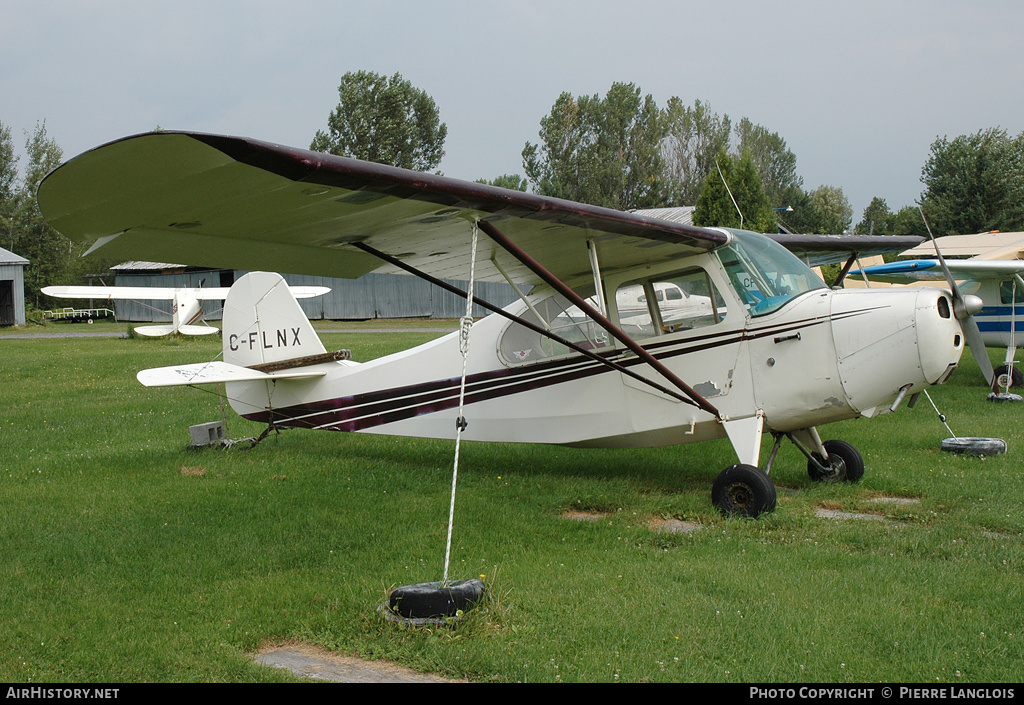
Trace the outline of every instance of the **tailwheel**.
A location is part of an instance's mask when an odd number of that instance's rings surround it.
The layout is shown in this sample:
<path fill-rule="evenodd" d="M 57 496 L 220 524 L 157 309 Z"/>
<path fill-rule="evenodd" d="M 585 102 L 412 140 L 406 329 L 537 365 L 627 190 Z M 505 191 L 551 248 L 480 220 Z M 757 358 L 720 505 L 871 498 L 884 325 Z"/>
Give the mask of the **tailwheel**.
<path fill-rule="evenodd" d="M 822 444 L 828 455 L 828 461 L 824 460 L 818 453 L 814 453 L 808 462 L 808 473 L 812 480 L 828 482 L 857 482 L 862 478 L 864 471 L 864 465 L 862 457 L 855 447 L 848 443 L 838 440 L 829 440 Z"/>
<path fill-rule="evenodd" d="M 726 469 L 717 478 L 712 489 L 712 500 L 714 504 L 724 516 L 756 518 L 762 513 L 774 511 L 776 504 L 776 489 L 768 475 L 756 467 L 744 464 L 737 464 Z"/>

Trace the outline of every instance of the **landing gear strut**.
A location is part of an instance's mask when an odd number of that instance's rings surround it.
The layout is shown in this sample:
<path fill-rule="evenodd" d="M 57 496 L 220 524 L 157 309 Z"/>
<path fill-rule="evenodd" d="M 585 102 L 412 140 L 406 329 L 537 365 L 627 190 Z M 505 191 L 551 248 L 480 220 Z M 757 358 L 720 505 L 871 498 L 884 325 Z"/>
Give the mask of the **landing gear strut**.
<path fill-rule="evenodd" d="M 857 450 L 851 444 L 838 440 L 825 441 L 823 445 L 828 455 L 827 461 L 817 453 L 813 453 L 808 460 L 808 474 L 812 480 L 830 482 L 857 482 L 862 478 L 864 471 L 863 459 Z"/>
<path fill-rule="evenodd" d="M 775 444 L 768 462 L 769 471 L 783 438 L 787 438 L 808 458 L 808 474 L 813 481 L 837 482 L 841 481 L 856 482 L 862 478 L 864 471 L 864 465 L 862 457 L 855 447 L 848 443 L 840 440 L 832 440 L 821 442 L 814 428 L 796 432 L 786 433 L 775 433 Z"/>
<path fill-rule="evenodd" d="M 832 440 L 821 442 L 814 428 L 786 433 L 774 432 L 775 442 L 764 471 L 748 464 L 732 465 L 719 475 L 712 488 L 712 501 L 723 515 L 754 518 L 764 513 L 773 511 L 777 500 L 776 489 L 768 474 L 784 438 L 788 438 L 808 459 L 808 473 L 812 480 L 823 482 L 857 482 L 862 478 L 864 471 L 863 458 L 853 445 L 840 440 Z"/>

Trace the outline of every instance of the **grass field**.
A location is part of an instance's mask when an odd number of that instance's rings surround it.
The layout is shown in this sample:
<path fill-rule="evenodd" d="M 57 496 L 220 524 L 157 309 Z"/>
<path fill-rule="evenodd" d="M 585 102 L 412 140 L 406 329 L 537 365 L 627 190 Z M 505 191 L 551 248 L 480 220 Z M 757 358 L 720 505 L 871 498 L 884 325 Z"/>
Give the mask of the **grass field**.
<path fill-rule="evenodd" d="M 393 586 L 441 579 L 454 443 L 294 430 L 271 436 L 256 448 L 187 450 L 189 425 L 222 418 L 217 395 L 192 389 L 145 389 L 134 378 L 140 368 L 213 358 L 220 339 L 0 338 L 2 452 L 0 456 L 0 682 L 287 681 L 288 673 L 254 665 L 249 654 L 265 643 L 300 640 L 348 655 L 390 660 L 423 671 L 481 681 L 935 682 L 1015 682 L 1020 680 L 1024 549 L 1024 472 L 1020 465 L 1022 405 L 986 403 L 980 375 L 967 355 L 951 381 L 931 394 L 958 436 L 1000 436 L 1010 445 L 1007 455 L 978 459 L 942 453 L 938 443 L 949 435 L 923 396 L 913 410 L 824 427 L 822 436 L 850 441 L 864 453 L 867 471 L 857 485 L 814 485 L 797 450 L 785 446 L 772 474 L 780 492 L 777 512 L 756 522 L 721 518 L 710 505 L 710 483 L 735 458 L 726 442 L 639 451 L 596 451 L 526 445 L 464 444 L 460 466 L 451 577 L 485 577 L 488 603 L 455 628 L 408 629 L 380 619 L 376 610 Z M 350 348 L 363 361 L 429 340 L 437 333 L 324 332 L 327 349 Z M 229 414 L 231 437 L 253 436 L 263 429 Z M 658 530 L 673 518 L 701 526 L 686 534 Z M 860 519 L 822 518 L 821 508 L 872 516 Z M 99 324 L 60 330 L 101 330 Z"/>

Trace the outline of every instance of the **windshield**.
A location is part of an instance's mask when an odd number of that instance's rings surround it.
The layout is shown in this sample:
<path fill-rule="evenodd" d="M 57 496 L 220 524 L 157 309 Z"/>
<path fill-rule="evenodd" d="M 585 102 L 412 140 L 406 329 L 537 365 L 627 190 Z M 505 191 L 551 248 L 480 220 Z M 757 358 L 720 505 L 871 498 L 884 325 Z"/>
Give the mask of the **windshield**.
<path fill-rule="evenodd" d="M 776 311 L 798 295 L 811 290 L 827 288 L 823 281 L 812 270 L 786 249 L 766 236 L 746 231 L 729 229 L 735 238 L 730 244 L 717 250 L 719 258 L 737 292 L 746 305 L 751 316 L 760 316 Z"/>

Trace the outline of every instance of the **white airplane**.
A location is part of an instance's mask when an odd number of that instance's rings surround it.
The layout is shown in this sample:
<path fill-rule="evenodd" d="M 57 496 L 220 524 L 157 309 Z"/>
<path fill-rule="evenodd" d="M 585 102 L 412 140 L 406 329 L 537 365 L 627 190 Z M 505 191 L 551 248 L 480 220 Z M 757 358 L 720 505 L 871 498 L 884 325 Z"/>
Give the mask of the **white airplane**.
<path fill-rule="evenodd" d="M 1006 348 L 1004 362 L 987 375 L 987 380 L 993 391 L 1019 389 L 1024 385 L 1024 375 L 1014 361 L 1017 344 L 1017 334 L 1023 330 L 1017 319 L 1024 312 L 1024 260 L 1012 260 L 972 258 L 945 260 L 944 264 L 965 294 L 974 295 L 982 301 L 982 308 L 974 316 L 985 347 Z M 862 271 L 869 279 L 896 283 L 929 282 L 944 278 L 943 263 L 937 259 L 913 259 L 865 267 Z"/>
<path fill-rule="evenodd" d="M 57 298 L 85 299 L 110 301 L 117 300 L 151 300 L 172 301 L 172 323 L 134 327 L 135 332 L 146 337 L 158 337 L 176 333 L 193 336 L 208 335 L 218 333 L 219 329 L 209 325 L 198 325 L 204 314 L 202 301 L 223 301 L 227 296 L 229 287 L 215 287 L 211 288 L 118 286 L 109 287 L 91 286 L 48 286 L 41 289 L 42 293 Z M 300 286 L 291 288 L 296 298 L 308 298 L 323 295 L 330 291 L 328 287 Z"/>
<path fill-rule="evenodd" d="M 717 476 L 711 500 L 726 515 L 756 516 L 775 507 L 776 491 L 768 475 L 784 437 L 794 441 L 813 479 L 858 481 L 865 470 L 861 456 L 848 442 L 821 439 L 817 428 L 830 422 L 894 412 L 903 400 L 949 378 L 963 353 L 965 337 L 959 317 L 966 300 L 939 288 L 832 290 L 794 253 L 762 234 L 723 228 L 705 228 L 240 138 L 164 132 L 126 138 L 84 153 L 49 174 L 38 189 L 39 206 L 52 227 L 109 258 L 159 260 L 187 253 L 187 264 L 353 277 L 372 271 L 412 273 L 451 291 L 460 291 L 444 278 L 469 280 L 467 297 L 497 313 L 419 347 L 359 364 L 326 352 L 278 274 L 254 271 L 235 282 L 224 305 L 223 360 L 139 373 L 141 383 L 153 385 L 224 382 L 234 411 L 272 426 L 487 441 L 630 448 L 728 438 L 739 461 Z M 907 239 L 788 235 L 786 245 L 811 260 L 815 253 L 899 251 L 909 246 Z M 520 301 L 500 310 L 470 294 L 476 281 L 507 281 L 523 293 Z M 626 298 L 642 287 L 650 323 L 623 330 L 619 291 Z M 667 283 L 703 303 L 695 315 L 678 317 L 657 299 Z M 761 470 L 762 437 L 768 431 L 776 442 Z"/>

